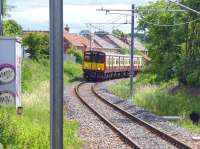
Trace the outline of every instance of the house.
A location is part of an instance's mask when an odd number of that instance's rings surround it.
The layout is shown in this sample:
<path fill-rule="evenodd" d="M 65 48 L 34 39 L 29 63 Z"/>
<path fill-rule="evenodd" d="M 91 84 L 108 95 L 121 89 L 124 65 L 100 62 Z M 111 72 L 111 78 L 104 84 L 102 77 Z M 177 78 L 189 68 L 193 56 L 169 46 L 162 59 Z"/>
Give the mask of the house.
<path fill-rule="evenodd" d="M 64 30 L 64 45 L 65 51 L 71 47 L 75 47 L 83 52 L 90 49 L 95 50 L 111 53 L 120 53 L 120 49 L 125 48 L 130 49 L 130 40 L 128 37 L 126 42 L 108 33 L 102 32 L 93 33 L 89 34 L 88 33 L 79 35 L 79 34 L 70 33 L 70 29 L 67 24 Z M 135 40 L 135 48 L 137 48 L 142 54 L 145 63 L 149 63 L 151 60 L 148 56 L 148 50 L 142 45 L 143 44 L 136 39 Z"/>
<path fill-rule="evenodd" d="M 83 36 L 81 36 L 77 34 L 72 33 L 68 32 L 70 31 L 70 29 L 67 25 L 64 30 L 64 47 L 65 51 L 70 48 L 73 47 L 77 47 L 75 48 L 82 50 L 80 51 L 85 51 L 89 46 L 90 45 L 90 41 L 86 38 Z"/>

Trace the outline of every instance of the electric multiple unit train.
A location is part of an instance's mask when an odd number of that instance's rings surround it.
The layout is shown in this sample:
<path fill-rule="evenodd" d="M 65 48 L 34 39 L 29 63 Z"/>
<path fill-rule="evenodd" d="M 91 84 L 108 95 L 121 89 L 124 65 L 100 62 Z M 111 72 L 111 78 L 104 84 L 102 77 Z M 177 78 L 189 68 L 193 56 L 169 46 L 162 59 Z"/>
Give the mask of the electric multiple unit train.
<path fill-rule="evenodd" d="M 84 54 L 84 60 L 83 64 L 84 78 L 87 80 L 101 80 L 117 78 L 124 77 L 128 77 L 130 74 L 130 55 L 113 54 L 104 52 L 96 51 L 85 51 Z M 134 72 L 138 72 L 142 70 L 142 56 L 138 55 L 134 55 Z"/>

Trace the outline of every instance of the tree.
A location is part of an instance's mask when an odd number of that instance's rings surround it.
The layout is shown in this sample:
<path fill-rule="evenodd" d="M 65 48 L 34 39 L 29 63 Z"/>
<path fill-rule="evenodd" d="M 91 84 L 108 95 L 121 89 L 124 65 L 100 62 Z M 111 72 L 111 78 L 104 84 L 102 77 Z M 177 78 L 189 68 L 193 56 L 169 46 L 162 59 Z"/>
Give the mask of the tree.
<path fill-rule="evenodd" d="M 146 39 L 148 43 L 149 54 L 152 59 L 152 70 L 158 74 L 158 80 L 168 80 L 177 76 L 180 82 L 180 83 L 194 85 L 197 81 L 200 86 L 200 46 L 199 42 L 200 38 L 200 23 L 198 15 L 191 12 L 174 12 L 166 11 L 169 9 L 181 9 L 174 4 L 169 4 L 164 1 L 165 0 L 161 0 L 154 3 L 150 3 L 149 5 L 139 8 L 139 29 L 143 31 L 148 31 Z M 186 5 L 196 10 L 200 10 L 200 2 L 195 0 L 182 0 L 181 3 Z M 154 9 L 152 10 L 167 10 L 158 13 L 157 11 L 143 11 L 144 9 L 147 10 Z M 185 22 L 191 22 L 192 23 L 181 24 L 183 25 L 170 26 L 168 25 L 179 24 Z M 169 26 L 160 26 L 164 24 Z"/>
<path fill-rule="evenodd" d="M 12 11 L 10 10 L 14 8 L 15 7 L 7 3 L 7 0 L 3 0 L 3 17 L 7 17 L 10 16 L 9 11 Z"/>
<path fill-rule="evenodd" d="M 88 30 L 81 30 L 79 34 L 82 35 L 90 35 L 92 33 Z"/>
<path fill-rule="evenodd" d="M 14 20 L 7 20 L 3 22 L 3 32 L 4 36 L 16 36 L 21 34 L 22 32 L 22 27 Z"/>
<path fill-rule="evenodd" d="M 121 30 L 117 29 L 115 29 L 112 31 L 112 35 L 116 37 L 121 39 L 121 38 L 124 34 Z"/>
<path fill-rule="evenodd" d="M 27 52 L 30 53 L 30 58 L 37 60 L 39 60 L 45 58 L 49 58 L 49 35 L 46 33 L 36 33 L 33 32 L 29 33 L 25 33 L 22 38 L 22 44 L 26 49 L 27 47 Z"/>

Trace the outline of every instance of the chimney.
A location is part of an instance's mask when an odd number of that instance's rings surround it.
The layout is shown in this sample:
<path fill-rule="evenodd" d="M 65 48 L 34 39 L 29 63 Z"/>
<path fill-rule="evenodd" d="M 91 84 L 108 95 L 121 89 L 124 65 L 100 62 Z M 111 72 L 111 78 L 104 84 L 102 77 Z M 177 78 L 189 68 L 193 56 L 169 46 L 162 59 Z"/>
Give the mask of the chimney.
<path fill-rule="evenodd" d="M 69 32 L 70 29 L 68 25 L 66 25 L 64 29 L 65 29 L 66 32 Z"/>

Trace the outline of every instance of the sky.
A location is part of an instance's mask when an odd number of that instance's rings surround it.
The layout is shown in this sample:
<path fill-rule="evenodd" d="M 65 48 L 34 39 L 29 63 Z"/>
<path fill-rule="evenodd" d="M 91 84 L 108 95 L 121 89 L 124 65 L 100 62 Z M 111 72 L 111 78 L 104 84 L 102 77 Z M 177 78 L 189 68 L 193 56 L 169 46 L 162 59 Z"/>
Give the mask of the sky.
<path fill-rule="evenodd" d="M 63 0 L 64 6 L 64 25 L 68 24 L 70 28 L 70 32 L 77 33 L 84 29 L 89 29 L 86 24 L 89 23 L 113 22 L 123 22 L 130 21 L 130 17 L 127 17 L 123 15 L 113 14 L 106 15 L 105 12 L 96 11 L 96 9 L 104 8 L 107 9 L 131 9 L 131 5 L 134 1 L 135 6 L 147 4 L 150 1 L 155 1 L 153 0 Z M 49 0 L 7 0 L 9 4 L 15 7 L 10 13 L 11 17 L 7 19 L 13 19 L 17 21 L 22 26 L 24 30 L 49 30 Z M 113 29 L 118 28 L 126 32 L 130 32 L 130 25 L 114 25 L 116 26 L 110 25 L 95 25 L 92 28 L 92 32 L 98 29 L 102 29 L 106 31 L 110 31 Z"/>

